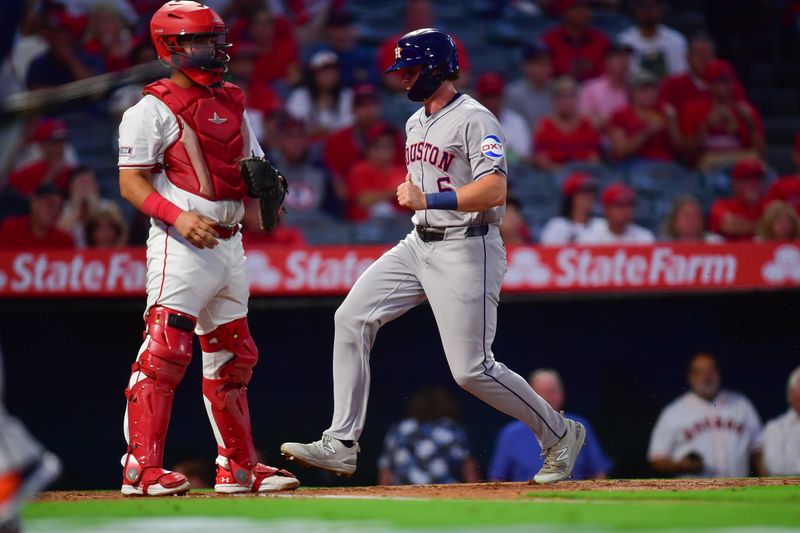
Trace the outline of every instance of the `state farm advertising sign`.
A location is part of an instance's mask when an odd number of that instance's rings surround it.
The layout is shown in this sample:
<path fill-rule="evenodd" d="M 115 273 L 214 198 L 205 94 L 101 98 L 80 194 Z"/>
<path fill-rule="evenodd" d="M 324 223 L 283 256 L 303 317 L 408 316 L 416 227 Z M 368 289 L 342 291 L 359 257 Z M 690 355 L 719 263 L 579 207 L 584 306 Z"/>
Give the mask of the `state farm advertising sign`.
<path fill-rule="evenodd" d="M 800 244 L 770 244 L 743 243 L 720 245 L 686 245 L 562 247 L 519 246 L 508 249 L 508 270 L 503 287 L 505 293 L 646 293 L 676 291 L 766 290 L 800 288 Z M 0 297 L 143 297 L 146 277 L 145 249 L 130 248 L 117 250 L 63 251 L 0 251 Z M 384 246 L 327 246 L 295 248 L 275 247 L 256 247 L 247 250 L 249 276 L 252 296 L 345 295 L 358 277 L 388 248 Z"/>

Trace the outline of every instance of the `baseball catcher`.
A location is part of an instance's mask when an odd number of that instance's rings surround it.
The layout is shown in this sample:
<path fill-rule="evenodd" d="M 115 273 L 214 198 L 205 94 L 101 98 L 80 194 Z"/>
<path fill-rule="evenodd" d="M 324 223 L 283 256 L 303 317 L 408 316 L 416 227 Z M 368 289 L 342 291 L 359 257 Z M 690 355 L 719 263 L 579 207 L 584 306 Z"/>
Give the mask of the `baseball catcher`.
<path fill-rule="evenodd" d="M 119 131 L 120 192 L 135 207 L 152 218 L 147 248 L 147 299 L 144 341 L 135 360 L 126 391 L 125 435 L 128 445 L 123 460 L 122 495 L 159 496 L 185 493 L 191 488 L 184 475 L 163 468 L 165 442 L 174 394 L 191 360 L 193 336 L 198 334 L 202 353 L 204 402 L 218 447 L 215 491 L 222 493 L 266 492 L 295 489 L 300 483 L 291 473 L 258 463 L 253 441 L 246 390 L 259 357 L 247 320 L 249 289 L 239 223 L 244 213 L 243 198 L 249 194 L 261 198 L 264 227 L 273 227 L 286 189 L 285 178 L 262 158 L 263 154 L 246 117 L 243 91 L 236 86 L 222 81 L 229 60 L 226 24 L 212 9 L 193 1 L 169 1 L 155 13 L 150 23 L 151 37 L 160 60 L 172 68 L 171 76 L 144 87 L 144 97 L 124 114 Z"/>

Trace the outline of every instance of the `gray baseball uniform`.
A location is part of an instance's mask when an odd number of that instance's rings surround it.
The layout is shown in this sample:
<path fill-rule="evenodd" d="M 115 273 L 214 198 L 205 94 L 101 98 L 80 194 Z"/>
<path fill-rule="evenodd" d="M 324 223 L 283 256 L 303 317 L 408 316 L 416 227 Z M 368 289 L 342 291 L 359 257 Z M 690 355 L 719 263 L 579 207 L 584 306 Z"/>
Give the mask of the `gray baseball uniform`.
<path fill-rule="evenodd" d="M 336 313 L 333 366 L 334 378 L 334 412 L 332 426 L 325 433 L 340 440 L 358 440 L 364 424 L 370 384 L 369 355 L 379 328 L 427 299 L 432 307 L 452 376 L 460 386 L 499 410 L 521 420 L 533 430 L 544 449 L 554 446 L 566 432 L 565 422 L 521 377 L 494 359 L 491 347 L 495 333 L 500 289 L 506 270 L 506 254 L 497 226 L 501 223 L 504 206 L 477 213 L 440 210 L 417 210 L 412 219 L 417 226 L 443 229 L 445 233 L 442 241 L 425 242 L 415 230 L 369 267 L 358 280 Z M 406 162 L 412 181 L 426 193 L 458 188 L 491 173 L 507 174 L 503 147 L 504 139 L 497 118 L 468 95 L 457 95 L 447 106 L 428 117 L 423 107 L 407 121 Z M 467 236 L 467 227 L 478 230 Z M 485 224 L 489 231 L 480 229 Z"/>
<path fill-rule="evenodd" d="M 0 475 L 23 468 L 39 457 L 42 452 L 42 447 L 28 433 L 22 424 L 6 412 L 3 402 L 3 379 L 2 354 L 0 350 Z"/>

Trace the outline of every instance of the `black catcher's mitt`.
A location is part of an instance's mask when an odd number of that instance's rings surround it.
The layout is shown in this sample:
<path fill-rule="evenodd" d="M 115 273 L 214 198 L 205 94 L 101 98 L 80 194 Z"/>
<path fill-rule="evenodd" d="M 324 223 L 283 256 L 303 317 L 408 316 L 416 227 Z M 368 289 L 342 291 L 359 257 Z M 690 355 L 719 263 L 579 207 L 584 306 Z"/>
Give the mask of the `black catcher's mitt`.
<path fill-rule="evenodd" d="M 259 208 L 261 229 L 272 231 L 278 224 L 279 214 L 282 209 L 284 199 L 288 191 L 288 183 L 284 175 L 266 159 L 256 156 L 240 159 L 239 164 L 240 173 L 248 188 L 248 197 L 259 199 Z"/>

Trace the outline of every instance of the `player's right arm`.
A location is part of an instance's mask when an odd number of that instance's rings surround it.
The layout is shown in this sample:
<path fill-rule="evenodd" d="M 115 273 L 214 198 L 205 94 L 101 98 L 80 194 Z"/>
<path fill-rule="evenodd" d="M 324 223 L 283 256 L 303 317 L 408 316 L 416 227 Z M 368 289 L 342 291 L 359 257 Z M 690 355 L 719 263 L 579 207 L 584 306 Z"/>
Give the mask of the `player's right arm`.
<path fill-rule="evenodd" d="M 148 215 L 159 219 L 174 226 L 185 239 L 198 248 L 214 248 L 219 242 L 215 239 L 219 235 L 213 228 L 214 222 L 206 217 L 189 211 L 184 211 L 165 199 L 157 192 L 149 181 L 150 169 L 121 168 L 119 181 L 121 195 L 136 208 Z"/>
<path fill-rule="evenodd" d="M 157 192 L 151 183 L 152 169 L 163 157 L 163 153 L 170 140 L 174 141 L 179 135 L 178 125 L 169 109 L 152 95 L 147 95 L 123 114 L 119 129 L 119 159 L 118 164 L 120 171 L 119 183 L 121 195 L 137 209 L 169 226 L 174 226 L 181 236 L 198 248 L 216 247 L 218 235 L 212 226 L 214 221 L 195 213 L 184 211 Z"/>

